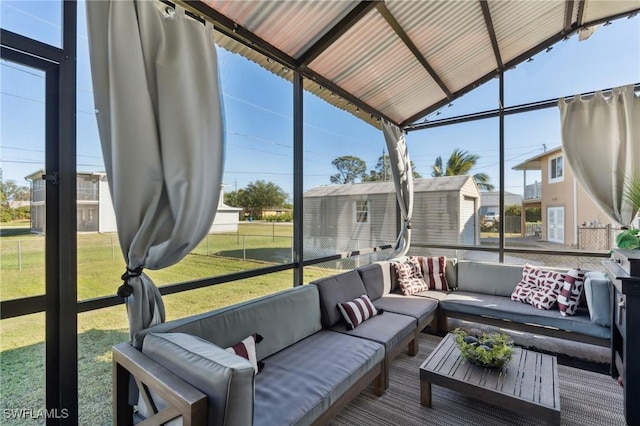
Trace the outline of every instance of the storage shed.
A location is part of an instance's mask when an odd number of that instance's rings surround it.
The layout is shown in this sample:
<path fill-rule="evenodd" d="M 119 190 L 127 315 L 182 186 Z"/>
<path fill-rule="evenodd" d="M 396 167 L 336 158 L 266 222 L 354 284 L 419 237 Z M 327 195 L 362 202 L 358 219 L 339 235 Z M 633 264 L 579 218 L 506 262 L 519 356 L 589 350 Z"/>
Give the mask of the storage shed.
<path fill-rule="evenodd" d="M 324 186 L 311 189 L 304 194 L 304 223 L 305 249 L 319 248 L 343 251 L 376 245 L 393 243 L 397 236 L 398 214 L 394 183 L 388 181 L 341 185 Z M 478 210 L 480 206 L 480 193 L 471 175 L 414 179 L 414 202 L 412 226 L 412 244 L 455 244 L 476 245 L 479 241 L 479 225 Z"/>

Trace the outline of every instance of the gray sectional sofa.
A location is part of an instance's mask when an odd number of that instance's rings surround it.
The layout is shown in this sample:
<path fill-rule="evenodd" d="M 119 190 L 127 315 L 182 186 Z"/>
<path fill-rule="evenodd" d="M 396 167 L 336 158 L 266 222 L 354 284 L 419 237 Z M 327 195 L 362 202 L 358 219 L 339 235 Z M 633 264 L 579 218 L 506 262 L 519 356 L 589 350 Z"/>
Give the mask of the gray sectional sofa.
<path fill-rule="evenodd" d="M 511 293 L 522 276 L 522 266 L 448 259 L 445 274 L 452 291 L 428 291 L 409 296 L 402 295 L 396 281 L 393 263 L 404 259 L 379 262 L 318 280 L 306 285 L 203 314 L 168 322 L 137 333 L 132 343 L 123 343 L 114 347 L 114 420 L 119 424 L 132 424 L 132 405 L 137 405 L 139 414 L 160 424 L 179 416 L 178 424 L 241 425 L 295 425 L 324 424 L 361 391 L 373 382 L 372 391 L 380 396 L 389 385 L 389 363 L 406 347 L 410 356 L 418 352 L 418 334 L 428 326 L 441 331 L 449 330 L 447 318 L 453 317 L 608 346 L 610 329 L 606 323 L 607 311 L 594 317 L 584 305 L 573 317 L 562 317 L 557 309 L 542 311 L 528 305 L 510 300 Z M 349 330 L 336 305 L 367 293 L 375 307 L 384 311 Z M 265 339 L 257 345 L 257 358 L 264 363 L 264 369 L 256 376 L 250 362 L 224 349 L 257 332 Z M 592 273 L 594 285 L 590 292 L 597 295 L 601 310 L 609 306 L 600 299 L 608 298 L 608 283 L 602 274 Z M 138 399 L 132 398 L 138 388 L 142 390 Z"/>
<path fill-rule="evenodd" d="M 388 312 L 372 318 L 350 331 L 346 330 L 336 305 L 332 309 L 327 304 L 333 292 L 344 292 L 347 301 L 364 293 L 364 285 L 356 270 L 337 278 L 298 287 L 214 311 L 161 324 L 138 333 L 131 342 L 114 346 L 114 418 L 118 424 L 132 424 L 133 404 L 138 406 L 137 415 L 161 424 L 172 418 L 180 417 L 174 424 L 243 425 L 297 425 L 324 424 L 362 390 L 373 382 L 372 391 L 380 396 L 388 385 L 387 359 L 408 346 L 414 355 L 418 348 L 415 342 L 417 322 L 413 317 Z M 256 376 L 249 361 L 223 350 L 254 333 L 260 334 L 264 339 L 256 345 L 258 359 L 264 363 L 264 369 Z M 131 376 L 135 379 L 141 397 L 130 398 L 137 393 L 130 388 Z M 434 316 L 436 304 L 430 301 L 426 305 L 433 306 Z"/>

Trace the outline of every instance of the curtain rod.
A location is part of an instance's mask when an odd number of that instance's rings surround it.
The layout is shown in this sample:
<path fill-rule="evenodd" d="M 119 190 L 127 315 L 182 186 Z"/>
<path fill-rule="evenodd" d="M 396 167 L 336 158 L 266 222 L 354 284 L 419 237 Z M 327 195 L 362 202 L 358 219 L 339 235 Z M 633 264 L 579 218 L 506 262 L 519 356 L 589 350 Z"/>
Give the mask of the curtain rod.
<path fill-rule="evenodd" d="M 605 94 L 609 94 L 616 88 L 606 88 L 608 89 L 597 90 L 574 95 L 562 96 L 557 98 L 517 105 L 504 108 L 504 114 L 509 115 L 548 108 L 557 106 L 560 99 L 565 99 L 571 103 L 578 97 L 585 99 L 589 99 L 599 92 Z M 496 109 L 473 113 L 416 124 L 408 126 L 403 129 L 406 132 L 444 126 L 447 125 L 479 120 L 483 119 L 496 117 L 500 115 L 500 108 Z M 633 84 L 634 91 L 640 90 L 640 82 Z"/>

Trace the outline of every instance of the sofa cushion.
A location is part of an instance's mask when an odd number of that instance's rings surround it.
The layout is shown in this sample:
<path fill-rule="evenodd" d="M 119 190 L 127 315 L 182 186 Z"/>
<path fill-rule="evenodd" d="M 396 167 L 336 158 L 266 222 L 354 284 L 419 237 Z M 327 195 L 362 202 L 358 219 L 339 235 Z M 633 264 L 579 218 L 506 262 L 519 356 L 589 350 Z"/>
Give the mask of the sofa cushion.
<path fill-rule="evenodd" d="M 488 262 L 481 262 L 460 260 L 457 264 L 457 289 L 461 291 L 466 291 L 503 296 L 510 296 L 517 283 L 521 280 L 523 266 Z"/>
<path fill-rule="evenodd" d="M 343 302 L 339 302 L 338 305 L 340 311 L 344 319 L 347 323 L 347 329 L 353 329 L 363 322 L 376 315 L 384 311 L 377 309 L 365 293 L 351 301 Z"/>
<path fill-rule="evenodd" d="M 410 258 L 405 262 L 393 263 L 399 287 L 402 291 L 404 295 L 410 295 L 430 289 L 423 277 L 420 264 L 416 258 Z"/>
<path fill-rule="evenodd" d="M 316 286 L 303 285 L 238 304 L 197 315 L 167 322 L 150 328 L 136 334 L 133 342 L 134 346 L 140 348 L 145 335 L 150 332 L 163 333 L 185 333 L 200 337 L 222 348 L 232 346 L 253 333 L 258 333 L 264 337 L 264 341 L 256 348 L 258 361 L 322 329 L 319 294 Z M 355 296 L 362 294 L 363 290 Z"/>
<path fill-rule="evenodd" d="M 416 319 L 411 316 L 403 315 L 390 312 L 386 312 L 382 315 L 376 316 L 363 323 L 358 327 L 352 330 L 348 330 L 345 322 L 341 322 L 336 324 L 330 328 L 331 330 L 366 339 L 383 344 L 387 353 L 394 348 L 404 339 L 408 336 L 414 333 L 416 326 Z"/>
<path fill-rule="evenodd" d="M 563 317 L 558 310 L 540 310 L 530 305 L 512 301 L 507 297 L 468 292 L 459 291 L 449 293 L 445 299 L 441 301 L 439 307 L 446 311 L 485 316 L 526 324 L 539 325 L 545 327 L 550 327 L 605 339 L 610 338 L 610 328 L 592 323 L 588 313 L 585 308 L 579 308 L 574 316 Z"/>
<path fill-rule="evenodd" d="M 449 288 L 445 274 L 446 270 L 446 257 L 442 256 L 433 256 L 429 257 L 423 256 L 417 256 L 416 259 L 419 262 L 424 279 L 428 283 L 429 289 L 449 291 Z"/>
<path fill-rule="evenodd" d="M 320 301 L 321 321 L 323 326 L 328 327 L 332 326 L 343 318 L 338 307 L 338 303 L 352 300 L 366 293 L 366 290 L 358 272 L 355 269 L 347 272 L 313 281 L 311 284 L 315 285 L 319 289 Z"/>
<path fill-rule="evenodd" d="M 145 338 L 142 352 L 155 361 L 182 379 L 191 384 L 207 396 L 208 412 L 207 424 L 211 426 L 218 425 L 232 425 L 251 424 L 253 416 L 254 396 L 254 370 L 249 361 L 233 354 L 207 341 L 191 335 L 180 333 L 150 333 Z"/>
<path fill-rule="evenodd" d="M 573 315 L 576 311 L 584 288 L 584 272 L 579 269 L 572 268 L 567 273 L 564 279 L 560 294 L 557 301 L 559 310 L 563 316 Z"/>
<path fill-rule="evenodd" d="M 599 271 L 592 271 L 585 274 L 584 292 L 591 320 L 593 323 L 608 327 L 611 327 L 611 312 L 610 289 L 609 281 L 603 273 Z"/>
<path fill-rule="evenodd" d="M 366 290 L 367 294 L 372 301 L 377 299 L 383 295 L 391 292 L 391 271 L 390 262 L 376 262 L 365 266 L 357 268 Z"/>
<path fill-rule="evenodd" d="M 350 387 L 384 358 L 384 347 L 378 343 L 327 330 L 323 330 L 265 359 L 266 368 L 256 377 L 254 426 L 290 425 L 309 425 L 322 414 L 331 404 L 348 391 Z"/>
<path fill-rule="evenodd" d="M 390 312 L 411 316 L 417 319 L 419 324 L 432 318 L 435 314 L 438 304 L 437 300 L 418 296 L 407 296 L 397 293 L 389 293 L 377 299 L 373 302 L 376 307 L 384 310 L 386 315 Z M 429 291 L 425 293 L 431 293 L 434 291 Z"/>
<path fill-rule="evenodd" d="M 414 296 L 422 297 L 423 298 L 427 298 L 439 301 L 445 299 L 446 297 L 450 292 L 446 291 L 428 290 L 429 291 L 420 292 L 415 294 Z"/>

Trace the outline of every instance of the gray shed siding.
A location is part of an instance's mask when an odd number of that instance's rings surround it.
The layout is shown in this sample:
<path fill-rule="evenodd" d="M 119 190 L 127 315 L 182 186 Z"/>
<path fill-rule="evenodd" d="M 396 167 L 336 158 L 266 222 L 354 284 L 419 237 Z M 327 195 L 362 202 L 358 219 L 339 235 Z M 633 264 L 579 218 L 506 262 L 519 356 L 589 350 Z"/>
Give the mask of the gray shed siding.
<path fill-rule="evenodd" d="M 392 182 L 373 183 L 320 187 L 312 189 L 305 194 L 304 209 L 304 228 L 305 246 L 306 256 L 348 251 L 383 244 L 393 244 L 397 237 L 397 212 L 395 189 Z M 414 203 L 412 225 L 412 244 L 420 245 L 435 244 L 477 244 L 479 240 L 479 228 L 477 210 L 479 206 L 479 192 L 472 178 L 467 176 L 421 179 L 414 181 Z M 355 204 L 357 200 L 369 201 L 369 222 L 365 224 L 355 222 Z M 473 200 L 473 215 L 469 214 L 469 199 Z M 466 217 L 462 220 L 464 206 L 466 206 Z"/>

